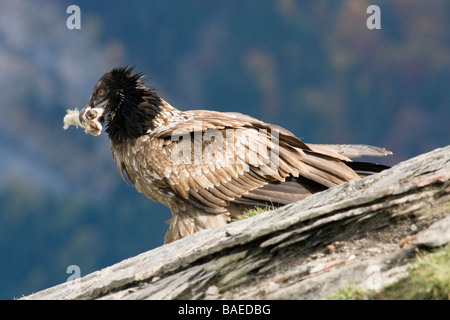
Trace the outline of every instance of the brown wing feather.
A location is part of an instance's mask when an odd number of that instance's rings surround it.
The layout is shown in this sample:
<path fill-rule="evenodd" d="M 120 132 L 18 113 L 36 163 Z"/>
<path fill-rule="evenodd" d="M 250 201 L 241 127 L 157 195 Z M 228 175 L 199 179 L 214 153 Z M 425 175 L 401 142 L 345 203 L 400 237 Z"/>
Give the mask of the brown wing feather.
<path fill-rule="evenodd" d="M 359 177 L 345 162 L 350 160 L 347 156 L 352 148 L 330 148 L 324 145 L 307 145 L 287 130 L 238 113 L 222 113 L 210 111 L 192 111 L 188 120 L 169 126 L 113 148 L 113 155 L 123 176 L 127 174 L 132 184 L 150 199 L 164 204 L 171 208 L 173 214 L 167 238 L 172 240 L 205 228 L 210 228 L 226 223 L 237 207 L 269 204 L 282 205 L 301 199 L 311 194 Z M 200 159 L 194 152 L 200 150 Z"/>
<path fill-rule="evenodd" d="M 172 164 L 172 172 L 169 176 L 164 176 L 164 168 L 168 160 L 155 161 L 155 157 L 159 158 L 158 154 L 152 153 L 153 165 L 163 164 L 155 170 L 159 175 L 163 175 L 174 193 L 186 199 L 192 199 L 191 204 L 200 208 L 211 207 L 215 210 L 219 207 L 224 207 L 230 201 L 234 201 L 270 183 L 283 181 L 288 177 L 304 177 L 314 182 L 327 187 L 359 177 L 352 170 L 341 161 L 342 156 L 336 154 L 336 157 L 313 150 L 288 131 L 280 127 L 264 123 L 251 117 L 234 113 L 222 113 L 211 111 L 192 111 L 193 118 L 175 127 L 156 133 L 154 136 L 167 141 L 174 133 L 183 134 L 191 138 L 190 152 L 194 151 L 196 146 L 193 137 L 197 139 L 210 130 L 218 130 L 221 134 L 223 145 L 218 144 L 221 154 L 217 163 L 210 157 L 203 162 L 195 161 L 195 157 L 191 156 L 191 163 Z M 175 146 L 179 141 L 172 141 L 164 146 L 170 155 Z M 181 166 L 188 174 L 175 174 L 181 171 Z M 206 147 L 205 143 L 200 151 L 204 152 Z M 258 194 L 259 200 L 263 200 L 264 196 Z M 267 157 L 261 157 L 261 152 L 267 154 Z M 285 203 L 287 199 L 281 199 L 279 203 Z M 277 198 L 272 193 L 271 200 Z M 301 187 L 298 191 L 305 189 Z"/>

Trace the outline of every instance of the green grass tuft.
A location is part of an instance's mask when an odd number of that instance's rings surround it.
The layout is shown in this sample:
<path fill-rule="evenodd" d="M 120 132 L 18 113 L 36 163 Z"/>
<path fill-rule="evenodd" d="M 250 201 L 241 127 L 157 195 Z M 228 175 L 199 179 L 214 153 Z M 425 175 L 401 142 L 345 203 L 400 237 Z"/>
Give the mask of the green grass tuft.
<path fill-rule="evenodd" d="M 450 299 L 450 245 L 440 248 L 429 254 L 420 254 L 411 262 L 409 275 L 386 287 L 377 292 L 362 289 L 352 285 L 338 290 L 336 294 L 329 299 L 342 300 L 360 300 L 364 299 L 383 300 L 446 300 Z"/>
<path fill-rule="evenodd" d="M 267 206 L 263 207 L 256 206 L 252 209 L 245 210 L 243 213 L 239 218 L 233 219 L 233 221 L 237 221 L 247 219 L 251 217 L 255 216 L 261 213 L 269 211 L 276 209 L 276 207 L 272 205 L 265 205 Z"/>

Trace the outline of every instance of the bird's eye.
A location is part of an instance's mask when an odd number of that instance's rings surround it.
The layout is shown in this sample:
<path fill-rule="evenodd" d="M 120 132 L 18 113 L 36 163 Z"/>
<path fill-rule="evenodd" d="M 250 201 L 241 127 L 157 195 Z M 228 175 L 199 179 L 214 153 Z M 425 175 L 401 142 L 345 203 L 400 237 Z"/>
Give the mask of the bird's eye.
<path fill-rule="evenodd" d="M 105 97 L 106 91 L 103 89 L 99 89 L 97 92 L 99 96 L 103 97 L 104 95 Z"/>

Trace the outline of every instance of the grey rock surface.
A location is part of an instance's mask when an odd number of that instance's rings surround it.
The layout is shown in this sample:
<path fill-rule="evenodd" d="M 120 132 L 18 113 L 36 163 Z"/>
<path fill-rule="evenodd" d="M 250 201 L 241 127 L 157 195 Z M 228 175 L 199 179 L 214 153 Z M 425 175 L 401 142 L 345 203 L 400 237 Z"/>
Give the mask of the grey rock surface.
<path fill-rule="evenodd" d="M 21 299 L 325 299 L 336 292 L 338 288 L 350 284 L 376 289 L 389 284 L 408 274 L 407 259 L 417 254 L 416 248 L 442 246 L 450 242 L 450 145 L 408 160 L 378 174 L 343 184 L 274 211 L 263 213 L 246 220 L 234 222 L 221 228 L 202 231 L 181 240 L 162 246 L 85 276 L 27 296 Z"/>

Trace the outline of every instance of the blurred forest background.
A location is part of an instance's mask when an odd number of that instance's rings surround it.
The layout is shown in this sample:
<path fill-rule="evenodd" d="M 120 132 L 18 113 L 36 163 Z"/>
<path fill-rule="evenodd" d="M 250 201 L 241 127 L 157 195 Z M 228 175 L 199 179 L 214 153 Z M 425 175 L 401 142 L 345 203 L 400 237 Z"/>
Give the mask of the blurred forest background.
<path fill-rule="evenodd" d="M 112 158 L 107 136 L 90 137 L 80 129 L 62 130 L 62 121 L 67 108 L 80 108 L 85 105 L 98 78 L 113 67 L 130 64 L 147 74 L 147 83 L 155 87 L 172 105 L 182 109 L 207 109 L 242 112 L 289 129 L 307 142 L 320 143 L 361 143 L 386 147 L 395 154 L 381 161 L 390 165 L 450 143 L 450 0 L 341 0 L 209 1 L 205 0 L 173 1 L 102 1 L 2 0 L 0 11 L 0 299 L 14 299 L 63 282 L 71 275 L 65 272 L 69 265 L 78 265 L 83 275 L 161 245 L 170 214 L 167 208 L 151 202 L 123 182 Z M 373 3 L 381 7 L 381 30 L 368 30 L 366 8 Z M 81 7 L 81 30 L 68 30 L 66 9 L 71 3 Z"/>

